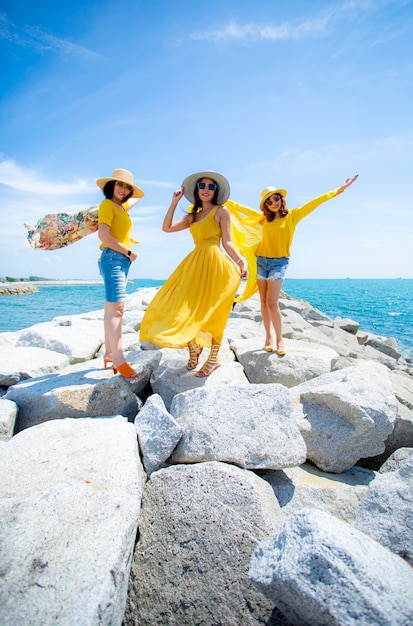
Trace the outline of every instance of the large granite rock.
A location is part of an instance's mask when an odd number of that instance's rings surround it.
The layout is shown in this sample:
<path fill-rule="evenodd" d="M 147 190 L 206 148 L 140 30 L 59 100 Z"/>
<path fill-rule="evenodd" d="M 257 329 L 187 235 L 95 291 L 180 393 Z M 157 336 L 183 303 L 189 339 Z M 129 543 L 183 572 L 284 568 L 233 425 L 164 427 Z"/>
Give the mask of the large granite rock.
<path fill-rule="evenodd" d="M 375 479 L 370 485 L 358 511 L 353 525 L 359 529 L 369 535 L 394 552 L 404 558 L 413 566 L 413 458 L 411 454 L 400 467 L 395 471 L 378 474 Z"/>
<path fill-rule="evenodd" d="M 279 533 L 262 541 L 256 549 L 252 558 L 249 575 L 254 584 L 281 609 L 292 624 L 299 626 L 357 626 L 361 624 L 381 626 L 405 626 L 413 622 L 413 569 L 403 560 L 363 533 L 328 513 L 305 509 L 287 519 Z"/>
<path fill-rule="evenodd" d="M 157 394 L 152 394 L 146 401 L 144 405 L 137 415 L 134 422 L 137 431 L 139 444 L 142 454 L 142 458 L 145 469 L 149 475 L 161 467 L 171 454 L 182 435 L 182 429 L 178 423 L 166 409 L 161 397 Z"/>
<path fill-rule="evenodd" d="M 340 474 L 326 473 L 308 463 L 306 463 L 298 467 L 288 468 L 281 471 L 266 471 L 258 474 L 271 485 L 284 514 L 288 516 L 304 508 L 316 508 L 327 512 L 350 523 L 353 522 L 361 502 L 366 495 L 368 487 L 375 478 L 375 472 L 356 466 Z"/>
<path fill-rule="evenodd" d="M 307 458 L 314 462 L 321 470 L 338 473 L 350 469 L 359 459 L 383 452 L 385 448 L 384 442 L 392 431 L 397 413 L 397 402 L 391 385 L 387 368 L 375 362 L 362 361 L 357 365 L 322 376 L 294 388 L 290 390 L 292 402 L 295 409 L 299 427 L 307 446 Z"/>
<path fill-rule="evenodd" d="M 331 371 L 338 356 L 337 352 L 328 347 L 303 341 L 286 340 L 287 355 L 281 357 L 274 352 L 268 353 L 258 344 L 256 338 L 241 340 L 236 340 L 230 344 L 242 366 L 250 383 L 262 384 L 279 383 L 287 387 L 293 387 L 301 383 Z"/>
<path fill-rule="evenodd" d="M 196 465 L 177 466 L 155 472 L 147 484 L 144 492 L 140 525 L 140 538 L 135 551 L 131 572 L 125 626 L 153 626 L 157 625 L 182 626 L 193 626 L 197 624 L 209 624 L 255 626 L 272 623 L 273 604 L 261 596 L 248 579 L 247 573 L 250 557 L 259 540 L 280 528 L 282 521 L 279 506 L 268 484 L 250 472 L 223 463 L 204 463 Z"/>
<path fill-rule="evenodd" d="M 33 347 L 14 347 L 2 351 L 2 363 L 0 375 L 0 385 L 8 387 L 26 379 L 33 378 L 53 373 L 69 365 L 70 361 L 68 356 L 61 353 L 43 348 Z"/>
<path fill-rule="evenodd" d="M 0 591 L 0 623 L 5 625 L 51 626 L 57 624 L 87 626 L 94 624 L 121 626 L 125 606 L 129 573 L 139 516 L 144 473 L 139 459 L 135 428 L 123 418 L 89 419 L 52 421 L 26 430 L 7 442 L 0 442 L 0 555 L 1 570 Z"/>
<path fill-rule="evenodd" d="M 95 320 L 86 320 L 79 316 L 69 316 L 66 318 L 57 318 L 51 322 L 45 322 L 34 325 L 22 332 L 17 343 L 17 347 L 36 347 L 46 349 L 66 355 L 69 359 L 70 363 L 76 363 L 92 359 L 97 353 L 104 340 L 104 331 L 102 322 Z"/>
<path fill-rule="evenodd" d="M 2 398 L 0 400 L 0 441 L 7 441 L 12 437 L 18 412 L 18 407 L 13 401 Z"/>
<path fill-rule="evenodd" d="M 221 387 L 204 388 L 185 392 L 174 397 L 170 411 L 182 428 L 183 434 L 170 459 L 175 463 L 188 463 L 202 461 L 223 461 L 251 469 L 278 469 L 298 465 L 304 462 L 306 457 L 306 448 L 293 416 L 288 391 L 283 385 L 267 385 L 227 386 L 224 394 Z"/>
<path fill-rule="evenodd" d="M 232 385 L 249 385 L 248 381 L 240 364 L 234 362 L 234 355 L 225 345 L 221 348 L 219 357 L 222 365 L 209 376 L 200 378 L 195 376 L 193 371 L 187 370 L 188 354 L 187 350 L 162 351 L 163 356 L 159 366 L 154 371 L 151 377 L 150 383 L 153 392 L 161 396 L 168 411 L 174 398 L 178 394 L 193 389 Z M 200 359 L 200 365 L 206 360 L 208 351 L 204 350 Z"/>

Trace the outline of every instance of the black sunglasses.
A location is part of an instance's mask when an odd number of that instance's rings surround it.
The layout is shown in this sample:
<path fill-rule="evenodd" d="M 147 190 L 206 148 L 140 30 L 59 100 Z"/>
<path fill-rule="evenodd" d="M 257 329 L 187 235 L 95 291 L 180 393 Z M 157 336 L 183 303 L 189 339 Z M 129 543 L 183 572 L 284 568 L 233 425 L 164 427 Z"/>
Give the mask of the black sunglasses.
<path fill-rule="evenodd" d="M 217 188 L 217 185 L 214 183 L 210 183 L 208 184 L 204 182 L 198 182 L 197 185 L 198 189 L 204 190 L 207 186 L 208 190 L 213 191 Z"/>
<path fill-rule="evenodd" d="M 270 206 L 274 203 L 280 200 L 281 200 L 282 196 L 278 194 L 273 194 L 272 196 L 268 198 L 265 202 L 265 205 Z"/>

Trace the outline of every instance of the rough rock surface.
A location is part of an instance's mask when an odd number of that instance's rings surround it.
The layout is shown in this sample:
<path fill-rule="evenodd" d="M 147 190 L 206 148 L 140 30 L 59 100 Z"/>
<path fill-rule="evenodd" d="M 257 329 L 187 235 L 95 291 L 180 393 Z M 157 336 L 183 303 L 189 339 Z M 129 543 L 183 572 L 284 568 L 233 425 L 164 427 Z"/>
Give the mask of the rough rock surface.
<path fill-rule="evenodd" d="M 92 624 L 120 624 L 124 613 L 131 560 L 139 517 L 140 503 L 145 475 L 139 459 L 134 427 L 121 417 L 112 419 L 91 419 L 51 421 L 24 431 L 8 442 L 0 442 L 0 558 L 1 568 L 0 591 L 0 622 L 5 625 L 51 626 L 57 624 L 88 626 Z"/>
<path fill-rule="evenodd" d="M 251 626 L 270 622 L 273 606 L 250 583 L 247 573 L 250 556 L 259 540 L 280 527 L 282 520 L 279 506 L 269 486 L 251 472 L 220 463 L 203 463 L 197 465 L 177 466 L 155 472 L 146 486 L 143 498 L 139 540 L 133 560 L 125 621 L 126 625 L 152 626 L 156 625 L 193 626 L 197 624 L 239 624 Z"/>
<path fill-rule="evenodd" d="M 262 541 L 254 552 L 249 572 L 250 578 L 267 597 L 271 598 L 293 624 L 299 626 L 316 626 L 374 624 L 378 626 L 405 626 L 413 621 L 413 569 L 403 560 L 360 531 L 324 512 L 305 509 L 286 520 L 280 532 Z M 386 581 L 383 585 L 384 572 Z"/>

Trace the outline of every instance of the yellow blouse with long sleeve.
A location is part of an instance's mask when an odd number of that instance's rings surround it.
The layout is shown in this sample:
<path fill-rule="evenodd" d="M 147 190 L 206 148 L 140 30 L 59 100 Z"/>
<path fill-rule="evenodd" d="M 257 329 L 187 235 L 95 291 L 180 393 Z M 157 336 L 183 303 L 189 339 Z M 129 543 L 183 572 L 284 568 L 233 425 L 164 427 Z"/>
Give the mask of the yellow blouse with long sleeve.
<path fill-rule="evenodd" d="M 129 214 L 126 202 L 121 210 L 112 200 L 106 199 L 100 203 L 98 213 L 98 224 L 107 224 L 110 228 L 110 234 L 119 242 L 125 245 L 129 249 L 131 249 L 131 243 L 139 243 L 130 237 L 133 225 Z M 101 243 L 100 248 L 101 249 L 105 248 L 105 244 Z"/>
<path fill-rule="evenodd" d="M 296 226 L 301 220 L 323 203 L 337 195 L 338 189 L 324 194 L 312 200 L 301 207 L 290 209 L 288 213 L 285 217 L 268 222 L 265 217 L 261 218 L 262 226 L 262 240 L 255 252 L 256 256 L 261 256 L 271 258 L 290 257 L 290 250 Z"/>
<path fill-rule="evenodd" d="M 286 217 L 268 222 L 263 213 L 229 200 L 225 204 L 231 215 L 231 237 L 235 245 L 248 262 L 249 274 L 247 282 L 241 294 L 234 300 L 237 302 L 246 300 L 257 291 L 256 271 L 257 267 L 256 256 L 265 256 L 270 258 L 289 257 L 292 242 L 296 225 L 306 216 L 324 202 L 334 197 L 340 193 L 340 187 L 314 199 L 299 208 L 292 208 Z"/>

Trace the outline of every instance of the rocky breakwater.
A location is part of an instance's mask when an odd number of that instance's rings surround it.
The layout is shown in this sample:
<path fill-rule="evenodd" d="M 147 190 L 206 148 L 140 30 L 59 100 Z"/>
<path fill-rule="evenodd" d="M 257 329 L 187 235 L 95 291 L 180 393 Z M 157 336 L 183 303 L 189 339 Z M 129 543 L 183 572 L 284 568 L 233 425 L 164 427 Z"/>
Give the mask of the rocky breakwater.
<path fill-rule="evenodd" d="M 258 298 L 236 305 L 227 326 L 220 367 L 209 378 L 199 379 L 186 369 L 187 351 L 157 348 L 138 342 L 141 317 L 155 290 L 142 289 L 127 297 L 123 339 L 130 359 L 141 378 L 130 382 L 102 367 L 103 311 L 55 319 L 14 333 L 1 333 L 0 398 L 0 623 L 10 625 L 166 625 L 351 624 L 404 625 L 413 622 L 413 380 L 411 363 L 401 357 L 395 341 L 361 332 L 355 320 L 331 319 L 310 305 L 283 295 L 281 302 L 287 352 L 284 357 L 263 351 L 263 333 Z"/>
<path fill-rule="evenodd" d="M 0 282 L 0 295 L 14 295 L 19 294 L 32 293 L 36 292 L 36 287 L 29 283 L 25 282 L 21 283 L 17 282 Z"/>

